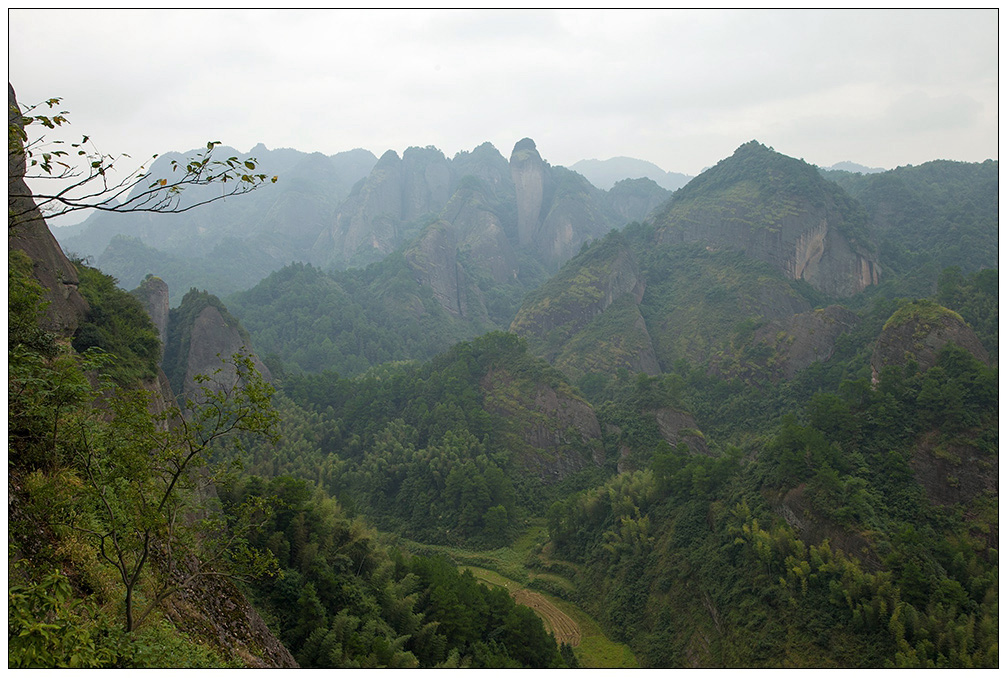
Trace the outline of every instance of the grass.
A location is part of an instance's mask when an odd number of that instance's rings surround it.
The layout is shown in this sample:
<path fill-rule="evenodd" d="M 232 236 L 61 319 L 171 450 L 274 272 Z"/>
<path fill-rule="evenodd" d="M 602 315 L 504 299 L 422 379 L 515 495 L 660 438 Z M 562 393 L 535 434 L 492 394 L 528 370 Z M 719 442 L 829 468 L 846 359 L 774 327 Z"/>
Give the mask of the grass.
<path fill-rule="evenodd" d="M 535 580 L 549 581 L 556 588 L 574 591 L 576 587 L 574 582 L 558 574 L 531 572 L 524 564 L 534 548 L 547 540 L 548 534 L 544 519 L 533 519 L 512 546 L 488 551 L 470 551 L 458 548 L 426 545 L 408 541 L 407 548 L 416 552 L 442 555 L 449 558 L 461 569 L 469 569 L 477 579 L 489 585 L 500 586 L 512 591 L 528 587 Z M 577 623 L 581 632 L 581 642 L 574 652 L 582 668 L 638 668 L 639 664 L 628 646 L 610 640 L 593 618 L 576 605 L 546 592 L 539 588 L 535 588 L 536 593 L 540 594 L 550 603 Z"/>

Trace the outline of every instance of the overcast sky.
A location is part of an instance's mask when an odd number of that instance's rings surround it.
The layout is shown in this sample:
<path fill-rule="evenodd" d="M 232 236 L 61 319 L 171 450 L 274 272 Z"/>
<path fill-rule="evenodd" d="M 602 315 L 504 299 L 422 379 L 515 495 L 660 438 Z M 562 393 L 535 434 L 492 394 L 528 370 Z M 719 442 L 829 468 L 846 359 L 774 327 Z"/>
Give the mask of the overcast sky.
<path fill-rule="evenodd" d="M 996 10 L 914 11 L 387 11 L 21 10 L 9 10 L 9 79 L 24 105 L 59 95 L 70 114 L 73 135 L 88 134 L 105 153 L 124 152 L 139 160 L 164 151 L 186 151 L 217 139 L 244 152 L 256 144 L 332 154 L 359 147 L 376 153 L 433 144 L 449 157 L 489 140 L 508 158 L 516 141 L 530 136 L 549 163 L 566 166 L 582 159 L 627 156 L 649 160 L 669 171 L 696 174 L 752 139 L 824 167 L 845 160 L 886 168 L 938 159 L 977 161 L 998 157 L 998 19 Z"/>

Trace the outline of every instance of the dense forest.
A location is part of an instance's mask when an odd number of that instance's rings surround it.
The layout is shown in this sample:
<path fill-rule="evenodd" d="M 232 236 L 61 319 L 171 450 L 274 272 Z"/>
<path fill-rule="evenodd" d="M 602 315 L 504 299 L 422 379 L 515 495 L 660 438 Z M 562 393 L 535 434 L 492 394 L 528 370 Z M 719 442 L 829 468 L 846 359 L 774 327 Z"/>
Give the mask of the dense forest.
<path fill-rule="evenodd" d="M 83 260 L 72 261 L 87 311 L 68 335 L 46 325 L 50 292 L 35 280 L 31 258 L 13 247 L 9 254 L 9 666 L 142 667 L 296 666 L 308 668 L 735 667 L 998 667 L 998 369 L 997 164 L 936 163 L 867 175 L 821 170 L 752 142 L 678 191 L 649 217 L 589 238 L 551 276 L 524 251 L 524 278 L 473 277 L 463 285 L 486 313 L 452 313 L 438 288 L 406 261 L 422 240 L 410 241 L 366 268 L 341 270 L 294 262 L 226 299 L 192 288 L 167 315 L 163 346 L 144 300 Z M 242 352 L 188 384 L 208 308 L 268 365 L 268 380 Z M 600 199 L 572 172 L 552 168 L 552 192 L 574 202 Z M 531 592 L 549 604 L 533 608 L 519 603 Z M 478 270 L 450 260 L 453 274 Z M 228 601 L 210 621 L 210 601 Z"/>

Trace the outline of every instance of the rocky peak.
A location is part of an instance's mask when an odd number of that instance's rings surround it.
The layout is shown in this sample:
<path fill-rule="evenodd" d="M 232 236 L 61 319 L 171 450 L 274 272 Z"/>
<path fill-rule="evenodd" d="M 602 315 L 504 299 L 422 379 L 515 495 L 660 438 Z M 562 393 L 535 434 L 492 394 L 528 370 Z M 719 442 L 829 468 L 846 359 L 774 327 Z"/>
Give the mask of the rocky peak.
<path fill-rule="evenodd" d="M 518 238 L 520 247 L 533 245 L 541 223 L 541 215 L 549 177 L 548 166 L 540 156 L 534 142 L 528 138 L 518 141 L 513 150 L 510 161 L 511 177 L 515 187 L 518 219 Z"/>
<path fill-rule="evenodd" d="M 158 331 L 162 347 L 167 343 L 168 322 L 170 309 L 169 300 L 169 291 L 167 283 L 157 276 L 148 275 L 138 288 L 134 289 L 131 294 L 140 300 Z"/>
<path fill-rule="evenodd" d="M 657 219 L 659 241 L 671 243 L 701 242 L 710 247 L 744 251 L 747 256 L 767 262 L 791 278 L 805 280 L 818 290 L 839 297 L 851 296 L 878 282 L 881 270 L 863 234 L 866 217 L 861 207 L 837 185 L 825 180 L 815 168 L 802 161 L 782 155 L 754 141 L 743 145 L 729 158 L 723 160 L 679 190 Z"/>

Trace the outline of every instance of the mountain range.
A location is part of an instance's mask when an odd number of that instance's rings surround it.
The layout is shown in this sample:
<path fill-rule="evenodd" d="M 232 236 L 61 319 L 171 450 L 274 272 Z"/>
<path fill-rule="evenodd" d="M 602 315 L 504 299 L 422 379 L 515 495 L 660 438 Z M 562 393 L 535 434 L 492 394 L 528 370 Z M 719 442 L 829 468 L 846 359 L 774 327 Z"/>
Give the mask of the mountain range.
<path fill-rule="evenodd" d="M 653 179 L 627 176 L 604 190 L 574 170 L 546 164 L 532 139 L 521 139 L 507 158 L 488 143 L 449 159 L 435 148 L 329 156 L 254 148 L 264 171 L 282 175 L 278 184 L 183 215 L 92 217 L 59 243 L 81 256 L 63 256 L 17 172 L 25 159 L 11 146 L 9 194 L 27 218 L 9 220 L 10 655 L 12 665 L 361 667 L 995 667 L 998 663 L 998 163 L 934 162 L 882 172 L 820 169 L 752 140 L 672 192 Z M 131 613 L 135 601 L 150 602 L 138 624 Z M 165 502 L 144 499 L 166 486 Z"/>

